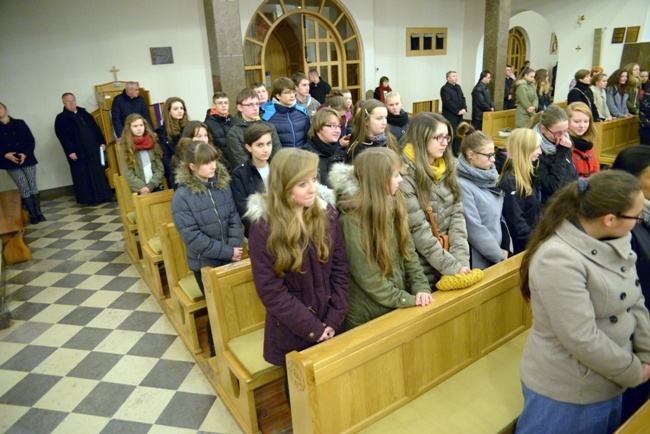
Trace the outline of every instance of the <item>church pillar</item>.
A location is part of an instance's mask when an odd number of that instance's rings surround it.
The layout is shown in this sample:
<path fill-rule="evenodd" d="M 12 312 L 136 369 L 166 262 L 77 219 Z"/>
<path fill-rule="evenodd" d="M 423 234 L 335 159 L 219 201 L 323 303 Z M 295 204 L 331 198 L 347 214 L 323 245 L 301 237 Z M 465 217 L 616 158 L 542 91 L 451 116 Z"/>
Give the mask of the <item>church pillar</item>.
<path fill-rule="evenodd" d="M 214 92 L 221 91 L 228 94 L 231 104 L 231 112 L 233 112 L 234 103 L 237 95 L 246 85 L 245 81 L 244 62 L 239 9 L 239 2 L 231 0 L 203 0 L 204 7 L 209 51 L 213 88 Z"/>
<path fill-rule="evenodd" d="M 486 0 L 485 7 L 484 44 L 482 69 L 491 71 L 492 80 L 489 86 L 494 99 L 495 106 L 495 110 L 503 110 L 503 99 L 505 84 L 505 69 L 507 56 L 509 24 L 511 9 L 511 0 Z"/>

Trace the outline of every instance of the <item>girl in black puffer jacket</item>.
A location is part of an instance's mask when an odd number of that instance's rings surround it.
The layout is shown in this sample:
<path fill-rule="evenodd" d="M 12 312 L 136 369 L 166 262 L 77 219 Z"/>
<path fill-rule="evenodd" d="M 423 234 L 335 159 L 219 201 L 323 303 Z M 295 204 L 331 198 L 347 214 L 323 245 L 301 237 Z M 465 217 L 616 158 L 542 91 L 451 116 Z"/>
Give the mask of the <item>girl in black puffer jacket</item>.
<path fill-rule="evenodd" d="M 175 179 L 178 187 L 175 191 L 171 204 L 174 223 L 186 247 L 188 267 L 193 271 L 201 292 L 204 293 L 204 289 L 200 269 L 205 266 L 215 267 L 242 260 L 242 232 L 241 221 L 236 209 L 229 184 L 231 178 L 224 166 L 219 161 L 219 151 L 210 144 L 194 141 L 184 150 L 181 164 L 177 167 Z M 210 328 L 208 323 L 208 342 L 212 355 L 214 350 Z"/>

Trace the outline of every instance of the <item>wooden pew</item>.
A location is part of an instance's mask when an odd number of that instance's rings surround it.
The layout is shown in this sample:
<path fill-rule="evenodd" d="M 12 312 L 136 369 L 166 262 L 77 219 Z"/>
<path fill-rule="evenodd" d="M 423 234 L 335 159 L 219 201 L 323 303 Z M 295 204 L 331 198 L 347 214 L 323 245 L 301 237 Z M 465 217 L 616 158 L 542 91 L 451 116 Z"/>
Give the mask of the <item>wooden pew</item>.
<path fill-rule="evenodd" d="M 257 294 L 253 280 L 250 259 L 216 268 L 204 267 L 202 273 L 205 293 L 216 354 L 216 364 L 218 372 L 217 391 L 226 406 L 243 431 L 249 433 L 259 433 L 259 428 L 254 395 L 264 386 L 284 376 L 282 368 L 267 363 L 263 358 L 263 344 L 265 309 Z"/>
<path fill-rule="evenodd" d="M 169 298 L 169 289 L 166 284 L 166 275 L 164 281 L 160 277 L 165 275 L 165 271 L 159 268 L 163 263 L 162 247 L 159 235 L 160 223 L 172 223 L 171 202 L 174 193 L 172 189 L 143 195 L 132 193 L 136 216 L 136 223 L 142 251 L 143 278 L 154 295 L 160 301 Z"/>
<path fill-rule="evenodd" d="M 516 109 L 512 109 L 508 110 L 504 110 L 491 112 L 483 112 L 483 122 L 482 131 L 494 140 L 495 146 L 500 147 L 504 146 L 507 137 L 500 137 L 498 134 L 501 129 L 508 128 L 515 129 L 515 115 Z"/>
<path fill-rule="evenodd" d="M 594 150 L 597 160 L 601 165 L 605 164 L 612 165 L 616 157 L 620 152 L 630 146 L 638 145 L 640 141 L 639 134 L 639 119 L 637 115 L 631 118 L 621 118 L 606 122 L 593 123 L 600 138 L 600 143 L 595 146 Z"/>
<path fill-rule="evenodd" d="M 199 340 L 199 330 L 205 329 L 208 317 L 205 298 L 197 283 L 193 272 L 188 268 L 186 251 L 186 247 L 173 223 L 161 223 L 159 231 L 166 274 L 171 296 L 167 303 L 169 307 L 168 316 L 177 331 L 187 347 L 195 354 L 203 353 Z"/>
<path fill-rule="evenodd" d="M 507 138 L 499 136 L 499 132 L 501 129 L 508 128 L 515 129 L 515 117 L 516 109 L 512 109 L 508 110 L 504 110 L 491 112 L 483 112 L 483 124 L 482 131 L 494 140 L 495 145 L 498 147 L 503 147 Z M 554 104 L 564 109 L 567 105 L 567 100 L 554 103 Z"/>
<path fill-rule="evenodd" d="M 18 190 L 11 190 L 0 192 L 0 238 L 3 242 L 4 246 L 2 252 L 6 264 L 9 265 L 20 262 L 28 261 L 32 259 L 32 255 L 31 251 L 24 241 L 23 237 L 24 233 L 23 220 L 23 214 L 20 194 Z"/>
<path fill-rule="evenodd" d="M 432 112 L 439 113 L 439 100 L 430 100 L 415 102 L 412 105 L 412 114 L 415 115 L 422 112 Z"/>
<path fill-rule="evenodd" d="M 115 173 L 113 176 L 113 185 L 114 183 L 121 218 L 123 226 L 123 230 L 122 234 L 125 242 L 125 250 L 135 265 L 141 263 L 142 257 L 142 253 L 140 244 L 137 238 L 138 233 L 137 229 L 135 207 L 133 201 L 132 193 L 124 177 Z"/>
<path fill-rule="evenodd" d="M 526 337 L 516 338 L 531 326 L 531 313 L 519 290 L 519 270 L 521 254 L 485 270 L 485 280 L 465 290 L 434 293 L 435 302 L 424 308 L 399 309 L 361 326 L 301 352 L 291 352 L 287 357 L 293 428 L 296 433 L 340 433 L 357 432 L 365 428 L 370 432 L 425 432 L 498 432 L 511 430 L 523 406 L 518 373 L 517 355 L 521 355 Z M 431 398 L 428 392 L 434 393 L 444 380 L 465 379 L 459 383 L 472 386 L 472 370 L 492 380 L 494 391 L 478 390 L 467 402 L 455 400 L 454 394 L 439 393 Z M 477 403 L 488 409 L 489 423 L 473 415 L 467 407 Z M 403 411 L 407 414 L 397 420 L 386 417 L 397 411 Z M 509 367 L 503 373 L 497 370 L 509 360 Z M 446 409 L 430 417 L 436 407 Z M 425 398 L 424 405 L 414 402 L 419 397 Z M 414 422 L 413 426 L 404 425 L 405 420 Z"/>
<path fill-rule="evenodd" d="M 647 434 L 650 426 L 650 400 L 649 400 L 634 413 L 614 434 Z"/>

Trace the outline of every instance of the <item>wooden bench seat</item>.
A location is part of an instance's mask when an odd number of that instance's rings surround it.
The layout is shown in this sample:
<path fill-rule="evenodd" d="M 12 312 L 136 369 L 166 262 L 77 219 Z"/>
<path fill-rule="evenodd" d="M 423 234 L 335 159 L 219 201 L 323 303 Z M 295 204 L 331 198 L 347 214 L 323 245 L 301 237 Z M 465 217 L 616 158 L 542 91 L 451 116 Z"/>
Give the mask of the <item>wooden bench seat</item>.
<path fill-rule="evenodd" d="M 398 309 L 330 340 L 300 352 L 290 352 L 287 357 L 293 428 L 296 433 L 340 433 L 357 432 L 378 423 L 376 432 L 393 432 L 390 427 L 380 429 L 383 418 L 412 402 L 475 362 L 482 360 L 474 369 L 496 365 L 493 361 L 519 353 L 520 341 L 516 340 L 489 359 L 481 360 L 528 329 L 532 320 L 530 310 L 521 295 L 519 287 L 520 254 L 485 270 L 485 279 L 466 290 L 434 293 L 435 303 L 423 308 Z M 479 394 L 471 398 L 489 407 L 487 411 L 504 411 L 499 424 L 512 425 L 521 410 L 521 401 L 485 399 Z M 512 385 L 520 380 L 511 365 L 504 368 L 509 380 L 505 385 L 494 376 L 495 394 L 515 394 L 514 399 L 521 395 L 520 387 L 515 392 Z M 415 406 L 418 412 L 403 410 L 413 418 L 429 419 L 432 410 Z M 463 411 L 463 415 L 472 428 L 468 432 L 479 432 L 484 421 L 475 421 L 478 425 L 471 425 L 471 415 Z M 452 401 L 456 398 L 442 391 L 442 399 Z M 464 402 L 455 402 L 461 409 L 470 404 Z M 437 432 L 457 432 L 447 427 Z M 425 432 L 437 431 L 429 428 Z"/>
<path fill-rule="evenodd" d="M 173 223 L 160 223 L 160 240 L 168 285 L 170 289 L 170 297 L 166 302 L 168 309 L 168 317 L 189 350 L 196 354 L 202 353 L 203 349 L 199 341 L 199 332 L 205 329 L 208 316 L 205 298 L 201 292 L 193 272 L 188 267 L 187 260 L 186 247 Z"/>
<path fill-rule="evenodd" d="M 614 434 L 647 434 L 650 429 L 650 399 L 645 404 L 638 409 Z"/>
<path fill-rule="evenodd" d="M 599 122 L 594 124 L 600 138 L 600 143 L 595 146 L 594 151 L 596 158 L 600 165 L 611 165 L 614 161 L 620 152 L 628 147 L 639 144 L 640 140 L 639 133 L 639 119 L 637 115 L 631 118 L 621 118 L 606 122 Z"/>
<path fill-rule="evenodd" d="M 267 363 L 263 358 L 263 345 L 265 309 L 258 297 L 254 283 L 249 258 L 238 262 L 215 268 L 203 267 L 202 273 L 209 316 L 215 347 L 217 372 L 212 374 L 218 377 L 216 389 L 220 397 L 243 431 L 249 433 L 259 433 L 259 427 L 255 399 L 256 392 L 265 386 L 284 377 L 282 368 Z"/>
<path fill-rule="evenodd" d="M 172 189 L 143 195 L 132 194 L 135 210 L 137 227 L 142 253 L 143 278 L 156 298 L 160 301 L 170 297 L 169 290 L 166 281 L 165 271 L 160 269 L 163 264 L 162 244 L 159 237 L 160 223 L 173 223 L 171 211 L 171 201 L 174 193 Z"/>
<path fill-rule="evenodd" d="M 11 190 L 9 191 L 0 192 L 0 238 L 2 239 L 4 246 L 2 250 L 3 257 L 7 265 L 11 265 L 15 263 L 28 261 L 32 259 L 32 255 L 31 251 L 24 241 L 23 237 L 24 233 L 23 221 L 23 214 L 20 194 L 18 190 Z"/>

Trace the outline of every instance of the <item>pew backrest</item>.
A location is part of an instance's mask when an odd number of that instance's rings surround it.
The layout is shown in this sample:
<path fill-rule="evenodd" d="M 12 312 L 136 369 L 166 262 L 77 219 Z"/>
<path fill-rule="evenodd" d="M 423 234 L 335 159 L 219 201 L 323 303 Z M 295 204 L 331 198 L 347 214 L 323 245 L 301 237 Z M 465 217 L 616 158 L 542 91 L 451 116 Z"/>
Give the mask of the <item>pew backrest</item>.
<path fill-rule="evenodd" d="M 519 268 L 522 255 L 517 255 L 486 270 L 482 281 L 465 290 L 434 293 L 434 304 L 421 308 L 398 309 L 363 325 L 301 352 L 292 352 L 287 355 L 287 363 L 294 433 L 340 433 L 355 432 L 368 426 L 406 404 L 472 363 L 499 347 L 531 326 L 531 313 L 520 292 Z"/>
<path fill-rule="evenodd" d="M 429 100 L 423 101 L 413 102 L 412 107 L 412 114 L 415 115 L 422 112 L 430 112 L 439 113 L 439 100 L 435 99 L 436 100 Z"/>
<path fill-rule="evenodd" d="M 192 275 L 193 277 L 193 273 L 189 268 L 187 263 L 186 248 L 174 223 L 160 223 L 160 236 L 165 267 L 168 279 L 168 284 L 170 288 L 177 286 L 179 281 L 183 278 Z"/>
<path fill-rule="evenodd" d="M 606 122 L 598 122 L 593 124 L 599 136 L 599 140 L 594 147 L 594 151 L 597 161 L 601 164 L 612 164 L 619 153 L 628 147 L 639 143 L 639 118 L 637 116 L 630 118 L 621 118 Z"/>
<path fill-rule="evenodd" d="M 204 284 L 208 293 L 208 286 L 212 295 L 214 308 L 217 313 L 216 319 L 219 327 L 219 339 L 223 340 L 224 348 L 230 340 L 264 328 L 265 317 L 266 311 L 258 296 L 253 279 L 252 271 L 249 258 L 238 262 L 215 268 L 204 267 L 202 271 Z M 210 302 L 210 297 L 206 297 Z M 214 336 L 215 341 L 218 336 Z"/>
<path fill-rule="evenodd" d="M 161 223 L 169 223 L 173 222 L 171 208 L 171 202 L 174 192 L 173 190 L 163 190 L 163 191 L 152 193 L 145 195 L 139 195 L 136 193 L 132 193 L 133 200 L 136 213 L 136 221 L 141 244 L 145 246 L 154 238 L 158 236 L 158 233 Z"/>

